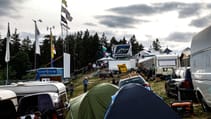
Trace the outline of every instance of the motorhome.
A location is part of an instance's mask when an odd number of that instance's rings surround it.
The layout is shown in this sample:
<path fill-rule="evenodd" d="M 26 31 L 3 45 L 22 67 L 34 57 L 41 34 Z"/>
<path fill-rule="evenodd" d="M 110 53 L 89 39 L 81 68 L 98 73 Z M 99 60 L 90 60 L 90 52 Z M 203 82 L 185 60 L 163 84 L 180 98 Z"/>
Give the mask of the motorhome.
<path fill-rule="evenodd" d="M 18 106 L 16 94 L 13 91 L 9 90 L 5 90 L 1 89 L 0 92 L 0 118 L 5 119 L 16 119 L 16 111 Z"/>
<path fill-rule="evenodd" d="M 0 89 L 4 89 L 11 90 L 15 92 L 18 98 L 19 104 L 18 111 L 18 115 L 19 117 L 26 116 L 26 114 L 32 114 L 33 111 L 37 111 L 35 110 L 27 110 L 27 108 L 32 107 L 39 107 L 42 102 L 43 105 L 43 101 L 41 100 L 48 100 L 48 104 L 44 102 L 46 104 L 38 109 L 38 110 L 44 113 L 43 111 L 45 111 L 42 109 L 47 109 L 52 110 L 52 108 L 49 108 L 53 106 L 56 112 L 57 116 L 57 118 L 64 118 L 69 108 L 69 102 L 67 98 L 66 88 L 64 84 L 60 82 L 46 82 L 34 81 L 30 81 L 28 82 L 22 82 L 16 83 L 9 85 L 0 86 Z"/>
<path fill-rule="evenodd" d="M 208 27 L 195 35 L 192 39 L 191 46 L 191 56 L 190 61 L 192 76 L 194 88 L 196 91 L 197 98 L 198 98 L 202 105 L 202 109 L 205 111 L 211 111 L 211 26 Z"/>

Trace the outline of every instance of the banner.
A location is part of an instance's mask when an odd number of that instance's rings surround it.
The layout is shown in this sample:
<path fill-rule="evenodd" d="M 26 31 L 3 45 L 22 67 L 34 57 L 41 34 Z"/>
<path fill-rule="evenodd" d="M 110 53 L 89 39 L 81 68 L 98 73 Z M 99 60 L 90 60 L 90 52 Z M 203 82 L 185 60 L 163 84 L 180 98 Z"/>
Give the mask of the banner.
<path fill-rule="evenodd" d="M 131 48 L 130 44 L 123 44 L 119 45 L 115 45 L 113 51 L 113 57 L 127 57 L 131 56 Z"/>

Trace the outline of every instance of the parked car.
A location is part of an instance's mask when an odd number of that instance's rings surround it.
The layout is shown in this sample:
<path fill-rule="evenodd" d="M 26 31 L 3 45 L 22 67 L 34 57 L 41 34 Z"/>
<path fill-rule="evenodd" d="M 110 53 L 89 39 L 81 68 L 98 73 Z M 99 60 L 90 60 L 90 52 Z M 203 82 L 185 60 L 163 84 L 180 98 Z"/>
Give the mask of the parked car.
<path fill-rule="evenodd" d="M 129 77 L 124 79 L 120 79 L 119 82 L 118 86 L 121 88 L 123 86 L 130 83 L 136 83 L 140 84 L 149 90 L 152 90 L 148 82 L 140 75 L 136 75 L 136 76 Z"/>
<path fill-rule="evenodd" d="M 13 91 L 16 93 L 18 100 L 19 103 L 18 110 L 17 114 L 21 119 L 26 117 L 27 116 L 33 117 L 33 114 L 38 111 L 43 115 L 45 112 L 50 110 L 52 113 L 53 111 L 56 112 L 51 114 L 56 114 L 56 117 L 59 119 L 64 119 L 67 113 L 70 108 L 69 100 L 67 99 L 67 95 L 66 88 L 64 84 L 60 82 L 47 82 L 33 81 L 29 81 L 27 82 L 22 82 L 16 83 L 9 85 L 0 86 L 0 89 L 5 89 Z M 27 108 L 31 108 L 34 107 L 39 108 L 37 109 L 29 109 Z M 43 102 L 44 100 L 49 101 L 47 102 Z M 44 104 L 43 105 L 41 108 L 40 104 Z"/>
<path fill-rule="evenodd" d="M 192 81 L 190 68 L 189 67 L 185 69 L 183 70 L 185 71 L 181 71 L 179 72 L 183 72 L 185 73 L 181 73 L 185 75 L 183 76 L 184 75 L 176 76 L 181 78 L 174 78 L 166 81 L 165 84 L 165 90 L 168 97 L 171 97 L 178 98 L 178 90 L 179 88 L 181 99 L 184 100 L 195 100 L 196 98 L 195 93 L 193 87 Z"/>

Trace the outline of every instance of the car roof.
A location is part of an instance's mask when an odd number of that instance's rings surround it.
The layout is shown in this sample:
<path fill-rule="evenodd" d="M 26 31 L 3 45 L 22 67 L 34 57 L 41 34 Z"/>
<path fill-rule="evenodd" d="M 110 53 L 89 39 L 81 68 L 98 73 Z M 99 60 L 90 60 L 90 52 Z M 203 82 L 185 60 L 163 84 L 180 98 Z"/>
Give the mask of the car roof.
<path fill-rule="evenodd" d="M 131 79 L 139 77 L 143 79 L 144 79 L 141 75 L 138 75 L 134 76 L 130 77 L 130 76 L 126 78 L 122 79 L 119 80 L 121 81 L 130 80 Z"/>
<path fill-rule="evenodd" d="M 9 99 L 16 98 L 16 96 L 15 92 L 14 92 L 10 90 L 0 89 L 0 101 Z"/>

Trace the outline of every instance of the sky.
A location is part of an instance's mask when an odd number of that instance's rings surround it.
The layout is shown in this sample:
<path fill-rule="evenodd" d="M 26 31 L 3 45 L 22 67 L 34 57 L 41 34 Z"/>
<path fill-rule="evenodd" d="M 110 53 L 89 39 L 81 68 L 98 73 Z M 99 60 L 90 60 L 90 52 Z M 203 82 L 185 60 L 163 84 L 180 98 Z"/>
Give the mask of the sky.
<path fill-rule="evenodd" d="M 70 28 L 69 33 L 74 33 L 78 31 L 84 31 L 87 29 L 92 33 L 98 33 L 100 37 L 104 32 L 108 40 L 114 35 L 118 41 L 124 37 L 128 40 L 134 35 L 139 43 L 143 44 L 145 48 L 149 48 L 153 41 L 158 38 L 161 43 L 163 50 L 167 47 L 175 51 L 181 51 L 187 47 L 190 47 L 192 37 L 199 32 L 210 25 L 211 21 L 211 1 L 207 0 L 114 0 L 66 0 L 68 5 L 68 10 L 73 18 L 72 22 L 68 23 Z M 56 26 L 53 30 L 53 34 L 60 35 L 61 33 L 60 20 L 61 16 L 61 0 L 0 0 L 0 33 L 1 37 L 5 37 L 7 32 L 7 23 L 10 22 L 10 28 L 13 34 L 16 27 L 20 36 L 24 38 L 29 35 L 33 40 L 34 36 L 34 23 L 32 19 L 36 20 L 40 19 L 44 22 L 38 23 L 38 26 L 41 34 L 49 34 L 47 27 Z"/>

